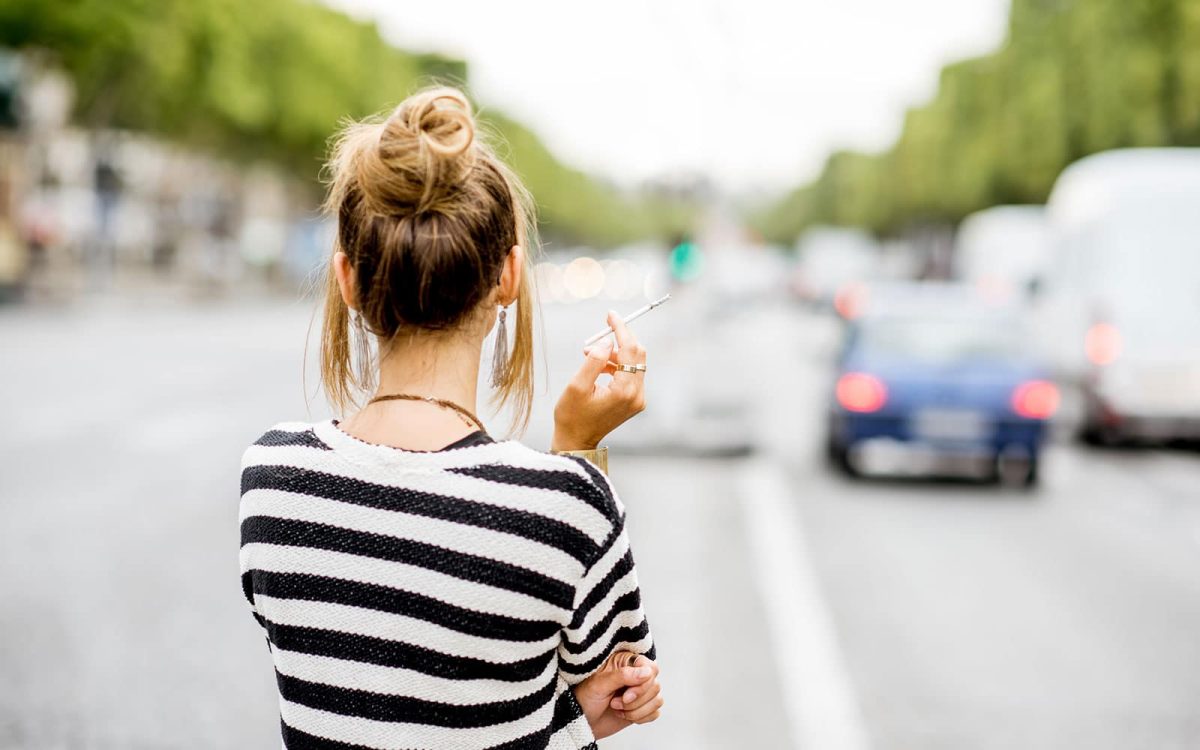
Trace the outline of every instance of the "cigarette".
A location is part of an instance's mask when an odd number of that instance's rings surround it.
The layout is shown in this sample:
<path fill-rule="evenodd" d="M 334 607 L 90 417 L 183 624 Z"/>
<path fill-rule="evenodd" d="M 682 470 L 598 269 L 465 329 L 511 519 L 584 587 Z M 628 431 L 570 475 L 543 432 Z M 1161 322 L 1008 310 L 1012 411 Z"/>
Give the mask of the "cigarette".
<path fill-rule="evenodd" d="M 627 324 L 646 314 L 653 309 L 661 305 L 670 299 L 671 295 L 667 294 L 660 299 L 656 300 L 632 313 L 623 319 L 623 322 Z M 584 346 L 590 346 L 606 336 L 614 332 L 611 326 L 593 335 L 584 342 Z"/>

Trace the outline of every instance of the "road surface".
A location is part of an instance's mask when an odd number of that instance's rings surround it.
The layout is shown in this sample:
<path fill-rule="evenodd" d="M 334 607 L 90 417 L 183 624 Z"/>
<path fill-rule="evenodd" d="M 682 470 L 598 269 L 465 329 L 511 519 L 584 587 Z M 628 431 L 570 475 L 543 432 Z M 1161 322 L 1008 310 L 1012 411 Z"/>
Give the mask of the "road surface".
<path fill-rule="evenodd" d="M 1043 486 L 1034 493 L 961 483 L 848 481 L 829 473 L 820 460 L 820 417 L 832 332 L 830 322 L 774 304 L 748 311 L 732 326 L 710 328 L 689 317 L 687 300 L 638 322 L 650 352 L 651 379 L 721 378 L 747 395 L 758 449 L 750 456 L 698 457 L 679 451 L 614 454 L 611 470 L 626 505 L 648 611 L 659 645 L 667 705 L 662 720 L 602 743 L 613 750 L 696 748 L 962 749 L 967 748 L 1195 748 L 1200 742 L 1200 455 L 1173 450 L 1105 451 L 1059 443 L 1048 458 Z M 243 447 L 275 421 L 328 415 L 319 397 L 306 414 L 301 365 L 311 302 L 243 302 L 193 306 L 125 301 L 0 310 L 0 372 L 7 429 L 0 432 L 0 593 L 0 748 L 241 749 L 278 747 L 274 685 L 268 654 L 240 596 L 236 569 L 238 461 Z M 578 341 L 599 327 L 602 303 L 545 308 L 550 395 L 541 397 L 528 441 L 544 445 L 552 398 L 578 360 Z M 672 359 L 685 338 L 708 355 Z M 653 425 L 655 402 L 625 434 Z"/>

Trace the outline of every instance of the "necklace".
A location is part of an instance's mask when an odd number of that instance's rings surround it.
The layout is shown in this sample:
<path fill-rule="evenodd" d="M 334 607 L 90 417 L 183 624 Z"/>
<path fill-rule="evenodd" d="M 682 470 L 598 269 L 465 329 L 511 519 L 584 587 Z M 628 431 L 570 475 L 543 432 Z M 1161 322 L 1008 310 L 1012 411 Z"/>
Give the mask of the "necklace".
<path fill-rule="evenodd" d="M 429 403 L 456 412 L 467 424 L 475 426 L 482 432 L 486 432 L 485 426 L 473 413 L 452 401 L 428 396 L 422 396 L 403 393 L 397 394 L 388 394 L 377 396 L 368 401 L 368 405 L 377 402 L 396 400 L 417 401 Z"/>

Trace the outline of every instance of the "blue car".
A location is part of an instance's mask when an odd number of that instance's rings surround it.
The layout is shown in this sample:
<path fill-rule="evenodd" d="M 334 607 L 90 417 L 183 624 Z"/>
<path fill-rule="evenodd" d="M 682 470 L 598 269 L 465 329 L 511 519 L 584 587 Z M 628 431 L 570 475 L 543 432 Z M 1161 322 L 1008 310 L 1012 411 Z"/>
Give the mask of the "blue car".
<path fill-rule="evenodd" d="M 1037 482 L 1040 453 L 1047 434 L 1048 421 L 1059 407 L 1059 390 L 1030 352 L 1030 342 L 1017 311 L 986 305 L 964 294 L 943 289 L 934 294 L 924 285 L 911 285 L 921 292 L 868 302 L 858 318 L 848 321 L 830 400 L 827 450 L 832 463 L 850 476 L 877 469 L 888 473 L 946 474 L 948 469 L 1032 485 Z"/>

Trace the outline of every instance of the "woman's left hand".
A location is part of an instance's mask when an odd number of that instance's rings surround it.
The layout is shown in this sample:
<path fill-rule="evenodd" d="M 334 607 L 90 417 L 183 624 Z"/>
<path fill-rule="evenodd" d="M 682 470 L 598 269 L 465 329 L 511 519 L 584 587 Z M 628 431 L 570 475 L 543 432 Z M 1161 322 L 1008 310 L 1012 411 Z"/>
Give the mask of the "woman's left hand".
<path fill-rule="evenodd" d="M 633 663 L 634 668 L 646 666 L 652 668 L 652 677 L 642 684 L 626 688 L 611 699 L 609 706 L 621 719 L 629 723 L 643 724 L 655 721 L 659 716 L 664 703 L 661 693 L 661 686 L 658 681 L 659 669 L 656 663 L 640 654 Z"/>
<path fill-rule="evenodd" d="M 656 720 L 663 705 L 658 677 L 659 671 L 657 664 L 646 657 L 628 652 L 617 652 L 610 656 L 599 670 L 574 688 L 575 695 L 596 740 L 608 737 L 635 723 L 642 724 Z"/>

